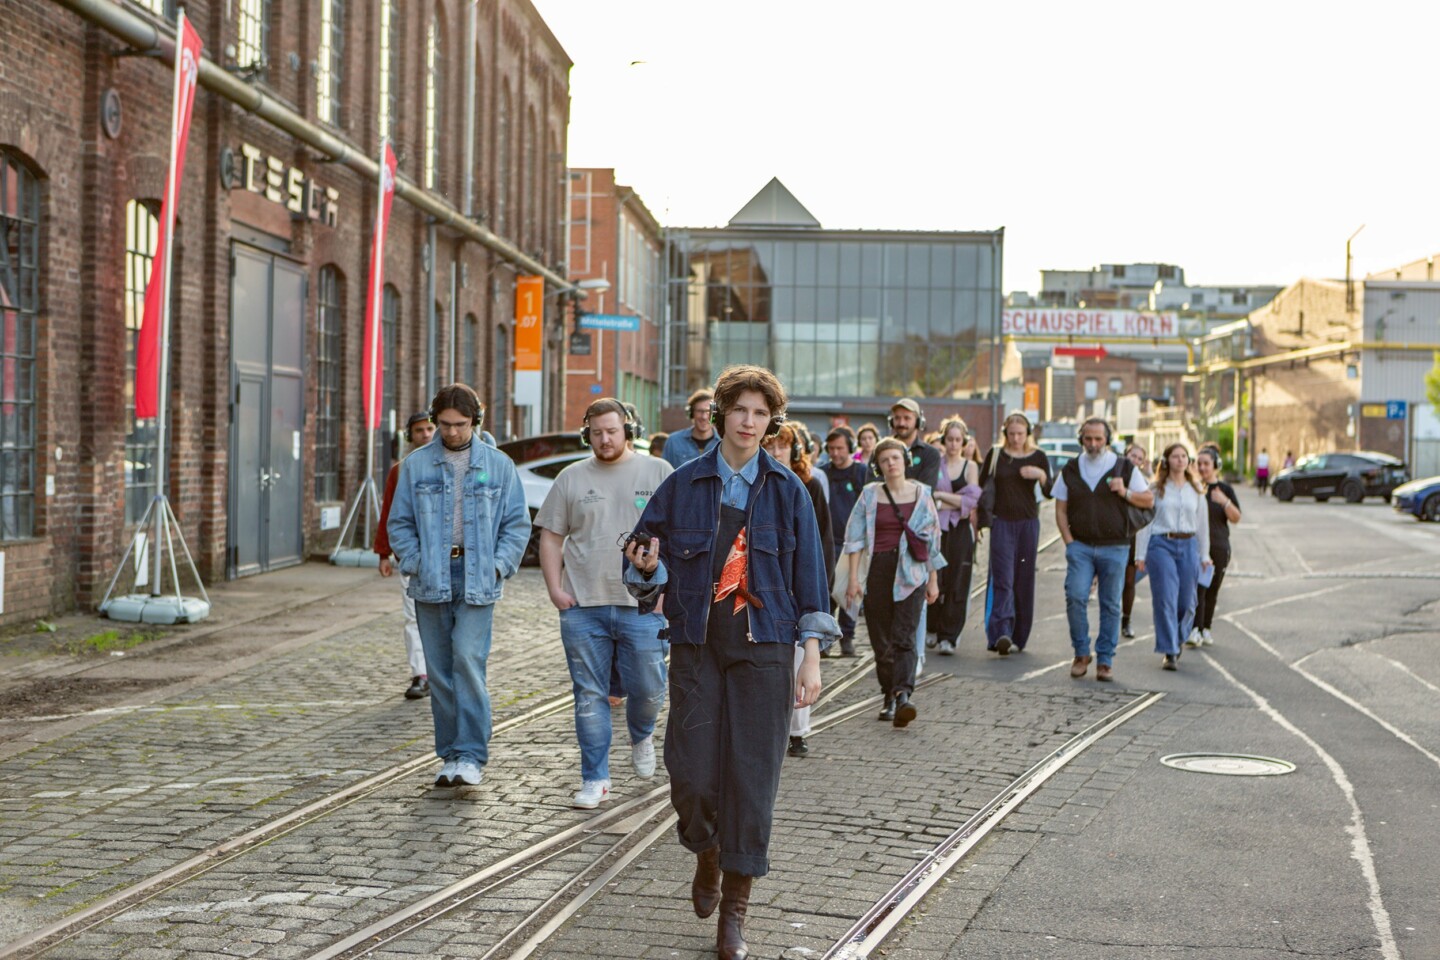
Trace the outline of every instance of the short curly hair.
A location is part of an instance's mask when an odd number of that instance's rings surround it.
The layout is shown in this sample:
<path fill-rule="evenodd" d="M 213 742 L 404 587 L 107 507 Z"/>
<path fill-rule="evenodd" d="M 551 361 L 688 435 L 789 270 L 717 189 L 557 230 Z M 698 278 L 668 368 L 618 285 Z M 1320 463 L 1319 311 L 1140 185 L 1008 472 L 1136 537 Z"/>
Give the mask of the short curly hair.
<path fill-rule="evenodd" d="M 733 365 L 726 368 L 717 379 L 714 394 L 715 416 L 722 419 L 738 401 L 741 394 L 747 391 L 760 392 L 764 397 L 771 416 L 782 416 L 788 404 L 788 397 L 783 386 L 772 371 L 756 365 Z"/>

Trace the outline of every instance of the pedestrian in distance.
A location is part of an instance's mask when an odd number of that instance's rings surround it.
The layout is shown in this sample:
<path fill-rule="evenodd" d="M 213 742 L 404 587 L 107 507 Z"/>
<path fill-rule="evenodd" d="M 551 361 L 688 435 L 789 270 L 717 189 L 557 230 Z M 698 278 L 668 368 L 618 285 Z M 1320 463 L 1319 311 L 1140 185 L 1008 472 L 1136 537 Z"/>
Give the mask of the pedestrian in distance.
<path fill-rule="evenodd" d="M 1207 451 L 1201 451 L 1196 460 L 1199 476 L 1206 489 L 1209 538 L 1208 555 L 1212 563 L 1208 571 L 1202 570 L 1198 581 L 1195 623 L 1187 637 L 1186 645 L 1191 647 L 1213 645 L 1212 628 L 1218 595 L 1231 557 L 1230 526 L 1241 521 L 1241 512 L 1236 494 L 1232 486 L 1220 479 L 1217 460 Z"/>
<path fill-rule="evenodd" d="M 611 705 L 612 677 L 617 674 L 624 693 L 634 775 L 644 780 L 654 775 L 656 763 L 653 733 L 665 697 L 667 644 L 664 617 L 657 612 L 641 613 L 626 587 L 613 552 L 638 521 L 642 508 L 673 469 L 666 461 L 636 453 L 630 448 L 637 426 L 620 401 L 602 397 L 586 407 L 580 441 L 593 455 L 561 470 L 534 520 L 540 531 L 540 563 L 550 600 L 559 612 L 561 638 L 573 686 L 575 729 L 581 757 L 581 785 L 571 804 L 578 809 L 593 809 L 610 797 L 609 753 L 612 739 Z"/>
<path fill-rule="evenodd" d="M 456 382 L 439 390 L 430 404 L 430 417 L 438 429 L 440 444 L 433 442 L 403 462 L 388 522 L 389 539 L 401 573 L 410 577 L 407 593 L 416 603 L 417 619 L 429 675 L 436 753 L 445 762 L 435 782 L 437 786 L 478 786 L 487 760 L 492 723 L 486 675 L 495 603 L 502 598 L 504 580 L 516 574 L 530 536 L 531 524 L 518 471 L 510 459 L 475 436 L 483 424 L 484 407 L 474 389 Z"/>
<path fill-rule="evenodd" d="M 1267 448 L 1262 448 L 1256 456 L 1256 470 L 1255 475 L 1257 492 L 1262 496 L 1269 490 L 1270 458 Z"/>
<path fill-rule="evenodd" d="M 1129 458 L 1121 459 L 1110 447 L 1112 433 L 1108 421 L 1093 417 L 1082 424 L 1078 436 L 1084 452 L 1065 465 L 1052 486 L 1057 527 L 1065 546 L 1067 572 L 1064 586 L 1067 618 L 1074 656 L 1070 673 L 1076 680 L 1085 676 L 1093 658 L 1098 681 L 1110 681 L 1119 637 L 1125 573 L 1133 531 L 1128 519 L 1127 504 L 1142 508 L 1153 507 L 1154 495 L 1143 472 Z M 1097 584 L 1100 617 L 1093 648 L 1089 630 L 1088 607 L 1092 584 Z"/>
<path fill-rule="evenodd" d="M 658 432 L 651 435 L 649 450 L 649 455 L 656 458 L 663 458 L 664 449 L 668 441 L 669 435 L 667 432 Z"/>
<path fill-rule="evenodd" d="M 944 448 L 934 496 L 937 505 L 941 535 L 941 551 L 946 563 L 939 576 L 938 596 L 927 613 L 928 624 L 935 628 L 937 651 L 940 655 L 949 656 L 954 654 L 967 617 L 976 544 L 973 512 L 981 494 L 979 484 L 979 465 L 965 455 L 966 448 L 973 448 L 965 422 L 956 416 L 942 421 L 940 435 Z"/>
<path fill-rule="evenodd" d="M 893 404 L 886 419 L 892 436 L 907 447 L 906 477 L 922 483 L 933 492 L 937 484 L 941 458 L 940 451 L 924 438 L 926 422 L 922 408 L 914 399 L 905 397 Z M 924 669 L 928 634 L 927 608 L 922 606 L 916 629 L 916 677 Z"/>
<path fill-rule="evenodd" d="M 833 428 L 826 437 L 825 448 L 830 460 L 821 469 L 829 488 L 829 512 L 831 520 L 833 540 L 838 545 L 843 545 L 848 521 L 863 488 L 872 478 L 870 470 L 857 459 L 858 443 L 855 433 L 846 425 Z M 843 604 L 835 604 L 834 609 L 841 631 L 841 655 L 848 657 L 855 656 L 854 638 L 857 625 Z"/>
<path fill-rule="evenodd" d="M 905 727 L 918 716 L 913 699 L 917 658 L 916 627 L 926 602 L 933 602 L 939 595 L 938 572 L 947 564 L 941 550 L 939 519 L 930 487 L 904 476 L 910 450 L 899 439 L 887 438 L 876 445 L 872 470 L 881 482 L 866 485 L 848 520 L 844 548 L 848 563 L 847 605 L 862 600 L 884 706 L 878 718 L 892 721 L 895 727 Z"/>
<path fill-rule="evenodd" d="M 405 619 L 403 630 L 411 681 L 404 693 L 406 699 L 415 700 L 429 696 L 430 691 L 423 649 L 416 617 L 415 601 L 408 595 L 409 577 L 402 573 L 400 577 L 403 610 Z M 378 569 L 381 576 L 387 578 L 394 574 L 395 568 L 387 530 L 388 519 L 400 472 L 401 461 L 397 460 L 388 470 L 378 524 L 373 541 L 373 550 L 379 557 Z M 404 434 L 407 445 L 412 447 L 412 453 L 430 442 L 436 429 L 427 412 L 417 412 L 408 418 Z"/>
<path fill-rule="evenodd" d="M 982 489 L 994 478 L 994 494 L 989 555 L 989 598 L 986 628 L 987 648 L 1003 657 L 1025 648 L 1033 625 L 1034 592 L 1039 532 L 1038 493 L 1048 492 L 1049 459 L 1034 443 L 1031 423 L 1022 412 L 1008 415 L 1002 423 L 1003 442 L 988 451 L 979 481 Z"/>
<path fill-rule="evenodd" d="M 824 480 L 815 476 L 799 430 L 789 421 L 776 434 L 765 441 L 763 449 L 798 476 L 804 484 L 811 501 L 821 538 L 822 550 L 827 578 L 827 595 L 833 591 L 833 573 L 836 559 L 835 544 Z M 799 759 L 809 754 L 809 746 L 806 739 L 812 732 L 810 722 L 811 707 L 806 705 L 795 707 L 791 715 L 788 754 Z M 805 649 L 797 645 L 795 649 L 795 669 L 797 680 L 805 657 Z"/>
<path fill-rule="evenodd" d="M 821 541 L 812 500 L 798 477 L 760 449 L 763 439 L 780 431 L 788 397 L 774 373 L 757 366 L 728 367 L 716 381 L 712 414 L 721 443 L 678 469 L 656 489 L 624 551 L 626 585 L 647 613 L 662 599 L 671 634 L 670 699 L 664 754 L 680 843 L 698 856 L 691 888 L 692 907 L 702 919 L 719 910 L 717 945 L 722 960 L 748 957 L 743 928 L 754 877 L 767 875 L 774 804 L 786 752 L 791 708 L 813 705 L 821 690 L 820 648 L 840 635 L 830 611 Z M 804 661 L 797 679 L 793 668 L 795 644 L 804 646 Z"/>
<path fill-rule="evenodd" d="M 1122 602 L 1121 636 L 1127 639 L 1132 639 L 1136 636 L 1132 627 L 1132 613 L 1134 604 L 1138 571 L 1136 562 L 1135 541 L 1138 531 L 1132 531 L 1129 538 L 1129 545 Z M 1132 442 L 1126 449 L 1126 457 L 1144 476 L 1148 487 L 1153 476 L 1153 471 L 1145 446 Z"/>
<path fill-rule="evenodd" d="M 1197 595 L 1197 584 L 1202 568 L 1209 566 L 1209 523 L 1205 489 L 1197 474 L 1184 444 L 1177 443 L 1166 447 L 1152 484 L 1155 495 L 1155 517 L 1136 537 L 1137 569 L 1149 572 L 1155 632 L 1155 651 L 1162 655 L 1162 669 L 1176 671 L 1181 653 L 1181 643 L 1193 625 Z"/>
<path fill-rule="evenodd" d="M 1282 464 L 1282 469 L 1287 470 L 1293 468 L 1296 463 L 1295 455 L 1291 451 L 1287 451 L 1286 455 Z"/>
<path fill-rule="evenodd" d="M 859 449 L 854 458 L 858 461 L 868 466 L 872 461 L 873 451 L 880 438 L 879 430 L 875 425 L 868 423 L 861 426 L 856 433 Z"/>
<path fill-rule="evenodd" d="M 712 418 L 714 392 L 707 387 L 693 392 L 687 400 L 686 415 L 692 422 L 691 429 L 676 431 L 669 436 L 664 447 L 664 458 L 674 467 L 678 467 L 718 446 L 719 440 Z"/>

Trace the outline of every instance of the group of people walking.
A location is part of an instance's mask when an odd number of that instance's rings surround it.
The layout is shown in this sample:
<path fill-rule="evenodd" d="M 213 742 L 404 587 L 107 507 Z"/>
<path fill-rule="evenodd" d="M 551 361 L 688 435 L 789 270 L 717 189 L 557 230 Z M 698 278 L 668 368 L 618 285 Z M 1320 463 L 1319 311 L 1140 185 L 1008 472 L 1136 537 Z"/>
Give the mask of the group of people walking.
<path fill-rule="evenodd" d="M 820 445 L 785 415 L 787 392 L 770 370 L 745 364 L 730 368 L 686 403 L 692 427 L 668 436 L 662 459 L 633 449 L 639 426 L 624 404 L 606 397 L 589 404 L 579 432 L 592 455 L 561 471 L 536 517 L 541 567 L 572 681 L 581 780 L 572 805 L 592 809 L 610 798 L 611 709 L 623 701 L 634 774 L 647 779 L 656 771 L 654 728 L 669 697 L 664 753 L 680 843 L 697 856 L 690 900 L 702 919 L 718 912 L 717 955 L 728 960 L 748 957 L 743 927 L 754 878 L 767 875 L 774 804 L 784 757 L 808 753 L 809 711 L 821 691 L 820 657 L 833 644 L 854 656 L 856 622 L 863 609 L 883 703 L 879 717 L 902 729 L 918 718 L 914 686 L 929 634 L 939 655 L 955 653 L 967 617 L 977 540 L 991 531 L 985 632 L 988 648 L 1002 657 L 1025 650 L 1033 626 L 1040 501 L 1052 496 L 1067 554 L 1066 607 L 1075 654 L 1072 675 L 1110 679 L 1120 632 L 1128 634 L 1134 580 L 1150 576 L 1158 651 L 1172 670 L 1183 645 L 1209 643 L 1214 603 L 1229 557 L 1228 525 L 1240 519 L 1234 491 L 1218 479 L 1218 454 L 1202 451 L 1197 469 L 1181 445 L 1169 447 L 1151 479 L 1143 450 L 1116 455 L 1108 423 L 1090 419 L 1079 431 L 1084 451 L 1054 478 L 1023 414 L 1005 418 L 1002 440 L 983 456 L 963 419 L 949 418 L 927 438 L 921 406 L 909 398 L 895 402 L 884 438 L 876 427 L 835 427 Z M 529 541 L 531 523 L 516 467 L 483 436 L 483 405 L 470 387 L 452 383 L 406 429 L 418 449 L 390 473 L 376 549 L 384 576 L 398 570 L 404 582 L 412 680 L 406 697 L 431 697 L 440 786 L 474 786 L 482 781 L 492 724 L 486 678 L 493 612 Z M 1101 621 L 1092 648 L 1086 604 L 1098 583 Z"/>

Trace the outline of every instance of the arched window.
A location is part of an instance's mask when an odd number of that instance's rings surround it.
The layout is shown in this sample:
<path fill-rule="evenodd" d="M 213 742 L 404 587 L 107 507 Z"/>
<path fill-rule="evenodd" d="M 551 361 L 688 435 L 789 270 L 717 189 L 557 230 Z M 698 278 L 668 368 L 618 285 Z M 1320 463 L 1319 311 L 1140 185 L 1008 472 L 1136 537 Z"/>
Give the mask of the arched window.
<path fill-rule="evenodd" d="M 395 9 L 395 0 L 380 0 L 379 101 L 378 132 L 381 139 L 395 139 L 395 129 L 398 118 L 400 63 L 399 18 Z"/>
<path fill-rule="evenodd" d="M 36 443 L 34 414 L 37 319 L 38 314 L 41 217 L 40 180 L 16 154 L 0 146 L 0 542 L 30 538 L 35 532 L 34 488 Z"/>
<path fill-rule="evenodd" d="M 442 50 L 444 35 L 440 17 L 437 12 L 431 19 L 427 29 L 425 53 L 426 63 L 425 86 L 425 133 L 423 175 L 423 183 L 426 190 L 440 190 L 440 141 L 439 128 L 442 121 L 442 105 L 444 94 L 442 70 Z"/>
<path fill-rule="evenodd" d="M 377 482 L 382 483 L 397 452 L 396 434 L 404 426 L 398 420 L 400 366 L 399 361 L 400 293 L 392 284 L 385 284 L 382 295 L 382 322 L 383 354 L 382 421 L 379 433 L 379 452 L 374 460 L 378 469 Z"/>
<path fill-rule="evenodd" d="M 339 272 L 334 266 L 327 265 L 320 270 L 317 303 L 317 342 L 315 374 L 317 383 L 316 420 L 315 499 L 320 502 L 339 500 L 339 439 L 341 419 L 341 376 L 343 315 L 341 301 L 342 284 Z"/>
<path fill-rule="evenodd" d="M 534 108 L 529 108 L 526 113 L 525 125 L 522 137 L 522 142 L 520 202 L 523 213 L 522 244 L 527 251 L 533 251 L 537 242 L 537 168 L 537 136 Z"/>
<path fill-rule="evenodd" d="M 499 442 L 505 440 L 508 435 L 509 375 L 510 353 L 508 332 L 502 323 L 494 326 L 494 341 L 492 347 L 492 378 L 490 400 L 487 412 L 487 426 Z"/>
<path fill-rule="evenodd" d="M 494 191 L 495 230 L 504 236 L 509 226 L 509 210 L 511 187 L 511 143 L 510 138 L 511 100 L 508 79 L 503 85 L 496 107 L 496 157 Z"/>
<path fill-rule="evenodd" d="M 126 436 L 124 448 L 125 522 L 131 524 L 140 522 L 157 489 L 157 468 L 158 439 L 155 418 L 138 421 L 135 416 L 134 387 L 137 339 L 143 316 L 145 296 L 158 241 L 158 202 L 129 200 L 125 209 L 125 269 L 124 320 L 126 340 L 124 394 Z"/>
<path fill-rule="evenodd" d="M 319 48 L 317 58 L 317 113 L 321 121 L 339 127 L 341 120 L 340 109 L 344 59 L 344 0 L 320 0 L 321 23 Z"/>
<path fill-rule="evenodd" d="M 479 348 L 478 318 L 472 313 L 465 315 L 461 332 L 461 341 L 459 362 L 457 368 L 460 380 L 479 392 L 477 352 Z"/>

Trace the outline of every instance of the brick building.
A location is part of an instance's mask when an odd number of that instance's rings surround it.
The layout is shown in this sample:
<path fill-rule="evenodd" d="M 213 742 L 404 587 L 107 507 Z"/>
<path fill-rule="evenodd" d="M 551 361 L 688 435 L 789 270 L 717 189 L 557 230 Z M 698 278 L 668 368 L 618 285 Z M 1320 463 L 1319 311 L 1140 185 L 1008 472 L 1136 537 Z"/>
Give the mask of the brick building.
<path fill-rule="evenodd" d="M 610 288 L 592 293 L 581 303 L 581 310 L 594 314 L 634 317 L 637 330 L 573 329 L 566 366 L 566 427 L 578 425 L 588 404 L 599 396 L 612 396 L 634 404 L 649 432 L 659 430 L 660 338 L 663 236 L 661 227 L 633 188 L 616 183 L 614 169 L 577 169 L 570 171 L 569 268 L 572 280 L 605 280 Z"/>
<path fill-rule="evenodd" d="M 499 435 L 540 426 L 537 410 L 513 404 L 514 285 L 517 272 L 563 278 L 569 59 L 528 0 L 380 0 L 363 4 L 334 0 L 198 0 L 184 5 L 206 46 L 177 217 L 172 310 L 170 499 L 203 575 L 213 579 L 272 569 L 330 549 L 336 515 L 359 485 L 364 462 L 359 379 L 365 286 L 377 188 L 352 159 L 376 156 L 383 135 L 393 139 L 408 194 L 396 197 L 385 254 L 386 427 L 378 441 L 377 474 L 397 452 L 393 428 L 452 376 L 474 384 L 490 405 L 489 427 Z M 4 572 L 2 624 L 98 601 L 155 490 L 155 422 L 135 422 L 131 385 L 135 343 L 168 161 L 172 71 L 164 57 L 137 56 L 140 35 L 163 47 L 173 35 L 174 0 L 7 0 L 0 91 L 0 544 Z M 546 369 L 559 364 L 558 299 L 546 295 Z"/>

